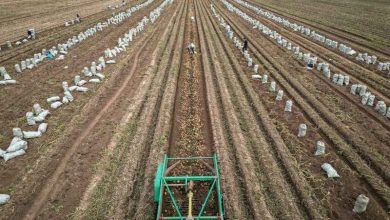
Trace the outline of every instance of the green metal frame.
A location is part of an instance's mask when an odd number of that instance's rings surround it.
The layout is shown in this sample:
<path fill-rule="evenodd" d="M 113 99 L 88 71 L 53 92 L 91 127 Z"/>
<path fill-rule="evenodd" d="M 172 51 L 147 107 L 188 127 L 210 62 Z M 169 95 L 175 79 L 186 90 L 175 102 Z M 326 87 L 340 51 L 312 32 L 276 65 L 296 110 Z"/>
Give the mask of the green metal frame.
<path fill-rule="evenodd" d="M 157 220 L 167 219 L 172 220 L 185 220 L 187 216 L 183 216 L 171 190 L 169 183 L 177 181 L 183 181 L 186 188 L 188 181 L 210 181 L 211 186 L 202 205 L 201 209 L 198 215 L 193 217 L 193 219 L 198 220 L 209 219 L 207 220 L 216 219 L 224 220 L 224 214 L 222 202 L 222 194 L 220 186 L 220 181 L 218 165 L 217 159 L 217 155 L 215 153 L 212 157 L 207 157 L 169 158 L 166 154 L 164 157 L 164 162 L 159 164 L 156 174 L 156 177 L 154 182 L 155 186 L 155 193 L 154 200 L 158 203 L 157 216 Z M 210 176 L 170 176 L 166 172 L 168 168 L 168 163 L 171 161 L 179 161 L 182 160 L 213 160 L 214 166 L 214 175 Z M 218 216 L 202 216 L 211 195 L 214 190 L 216 190 L 218 199 Z M 163 196 L 164 190 L 165 188 L 169 195 L 177 215 L 178 216 L 162 216 Z"/>

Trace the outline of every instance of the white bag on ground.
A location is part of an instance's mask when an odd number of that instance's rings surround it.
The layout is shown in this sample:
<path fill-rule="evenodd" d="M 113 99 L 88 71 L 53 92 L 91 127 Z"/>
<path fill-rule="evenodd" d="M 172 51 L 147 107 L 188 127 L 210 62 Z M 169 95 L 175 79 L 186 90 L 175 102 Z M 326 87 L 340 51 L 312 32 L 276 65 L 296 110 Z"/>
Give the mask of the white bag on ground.
<path fill-rule="evenodd" d="M 7 153 L 3 155 L 3 159 L 6 161 L 7 161 L 14 158 L 22 155 L 26 153 L 25 150 L 22 149 L 14 152 Z"/>
<path fill-rule="evenodd" d="M 358 196 L 355 202 L 354 209 L 353 207 L 353 212 L 358 213 L 362 213 L 366 211 L 367 206 L 369 202 L 369 198 L 362 194 Z"/>
<path fill-rule="evenodd" d="M 298 137 L 304 137 L 306 134 L 307 128 L 306 124 L 300 124 L 299 127 Z"/>
<path fill-rule="evenodd" d="M 321 168 L 327 173 L 328 178 L 333 178 L 340 177 L 337 172 L 330 164 L 326 163 L 325 162 L 322 166 L 321 164 Z"/>
<path fill-rule="evenodd" d="M 0 194 L 0 205 L 6 204 L 10 199 L 10 196 L 7 194 Z"/>
<path fill-rule="evenodd" d="M 287 100 L 286 103 L 284 111 L 287 112 L 291 112 L 292 111 L 292 107 L 293 103 L 292 100 Z"/>
<path fill-rule="evenodd" d="M 58 96 L 54 96 L 47 99 L 48 104 L 49 103 L 56 102 L 56 101 L 60 101 L 62 99 Z"/>
<path fill-rule="evenodd" d="M 0 157 L 3 157 L 4 154 L 7 153 L 7 152 L 1 149 L 0 150 Z"/>
<path fill-rule="evenodd" d="M 74 98 L 70 92 L 69 91 L 65 91 L 67 92 L 64 92 L 65 97 L 71 102 L 75 99 Z"/>
<path fill-rule="evenodd" d="M 58 101 L 55 102 L 51 104 L 51 108 L 56 109 L 62 105 L 62 102 Z"/>
<path fill-rule="evenodd" d="M 36 102 L 33 106 L 33 111 L 35 115 L 39 115 L 43 110 L 39 104 L 37 103 Z"/>
<path fill-rule="evenodd" d="M 88 88 L 79 86 L 80 87 L 77 87 L 76 91 L 81 92 L 87 92 L 88 90 Z"/>
<path fill-rule="evenodd" d="M 6 151 L 9 153 L 10 152 L 14 152 L 22 149 L 25 150 L 26 150 L 28 146 L 26 141 L 25 141 L 18 137 L 14 137 L 11 142 L 9 146 Z"/>
<path fill-rule="evenodd" d="M 34 119 L 34 114 L 31 112 L 27 112 L 26 114 L 27 124 L 30 125 L 35 125 L 36 123 Z"/>
<path fill-rule="evenodd" d="M 23 134 L 21 129 L 19 128 L 13 128 L 13 136 L 16 137 L 23 138 Z"/>
<path fill-rule="evenodd" d="M 317 156 L 325 154 L 325 143 L 321 141 L 317 141 L 316 148 L 315 156 Z"/>
<path fill-rule="evenodd" d="M 23 134 L 24 138 L 28 139 L 40 137 L 42 136 L 42 133 L 39 131 L 23 131 Z"/>
<path fill-rule="evenodd" d="M 283 97 L 284 92 L 282 91 L 284 90 L 279 90 L 277 94 L 276 99 L 277 101 L 281 101 Z"/>
<path fill-rule="evenodd" d="M 92 83 L 100 83 L 100 79 L 94 78 L 95 79 L 90 79 L 89 82 Z"/>
<path fill-rule="evenodd" d="M 38 131 L 42 133 L 42 134 L 46 132 L 47 130 L 48 124 L 46 123 L 41 123 L 38 128 Z"/>

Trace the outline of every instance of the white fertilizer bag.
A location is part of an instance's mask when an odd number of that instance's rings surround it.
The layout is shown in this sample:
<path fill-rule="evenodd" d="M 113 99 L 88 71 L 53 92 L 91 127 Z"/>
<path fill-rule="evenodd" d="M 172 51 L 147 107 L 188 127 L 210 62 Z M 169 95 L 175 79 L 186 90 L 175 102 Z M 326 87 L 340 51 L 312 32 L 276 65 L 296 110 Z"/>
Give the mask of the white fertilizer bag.
<path fill-rule="evenodd" d="M 16 65 L 15 63 L 15 70 L 17 73 L 21 73 L 22 71 L 22 69 L 20 69 L 20 66 L 18 62 Z"/>
<path fill-rule="evenodd" d="M 42 136 L 42 133 L 39 131 L 23 131 L 23 134 L 24 138 L 28 139 L 37 138 Z"/>
<path fill-rule="evenodd" d="M 34 119 L 34 114 L 31 112 L 27 112 L 26 114 L 27 124 L 30 125 L 35 125 L 36 123 Z"/>
<path fill-rule="evenodd" d="M 13 128 L 13 136 L 16 137 L 23 138 L 23 134 L 21 129 L 19 128 Z"/>
<path fill-rule="evenodd" d="M 101 79 L 99 80 L 103 80 L 105 77 L 103 74 L 99 73 L 98 73 L 95 75 Z"/>
<path fill-rule="evenodd" d="M 319 156 L 325 154 L 325 143 L 321 141 L 317 141 L 316 148 L 315 156 Z"/>
<path fill-rule="evenodd" d="M 281 101 L 283 97 L 284 94 L 283 90 L 279 90 L 276 97 L 276 101 Z"/>
<path fill-rule="evenodd" d="M 65 91 L 67 92 L 64 92 L 65 97 L 71 102 L 75 99 L 74 98 L 70 92 L 69 91 Z"/>
<path fill-rule="evenodd" d="M 62 99 L 62 103 L 65 104 L 69 103 L 69 100 L 64 96 Z"/>
<path fill-rule="evenodd" d="M 115 60 L 109 60 L 105 62 L 108 64 L 115 64 L 116 63 Z"/>
<path fill-rule="evenodd" d="M 270 85 L 269 91 L 271 92 L 275 92 L 276 90 L 276 82 L 274 81 L 272 81 Z"/>
<path fill-rule="evenodd" d="M 386 109 L 387 107 L 385 103 L 383 102 L 385 101 L 378 101 L 376 106 L 375 109 L 378 113 L 382 115 L 386 115 Z"/>
<path fill-rule="evenodd" d="M 7 194 L 0 194 L 0 205 L 6 204 L 10 199 L 10 196 Z"/>
<path fill-rule="evenodd" d="M 257 64 L 255 65 L 254 66 L 254 72 L 257 74 L 258 73 L 259 65 Z"/>
<path fill-rule="evenodd" d="M 268 82 L 268 75 L 264 75 L 262 78 L 262 83 L 265 84 Z"/>
<path fill-rule="evenodd" d="M 71 86 L 70 88 L 69 86 L 69 91 L 72 92 L 76 90 L 78 86 Z"/>
<path fill-rule="evenodd" d="M 262 77 L 261 75 L 252 75 L 252 79 L 256 80 L 260 80 Z"/>
<path fill-rule="evenodd" d="M 48 110 L 44 110 L 37 116 L 42 117 L 45 119 L 50 113 L 50 111 Z"/>
<path fill-rule="evenodd" d="M 287 100 L 286 102 L 284 111 L 287 112 L 291 112 L 292 111 L 292 107 L 293 103 L 292 100 Z"/>
<path fill-rule="evenodd" d="M 58 96 L 54 96 L 47 99 L 48 104 L 49 103 L 60 101 L 62 99 Z"/>
<path fill-rule="evenodd" d="M 353 212 L 358 213 L 362 213 L 366 211 L 367 206 L 369 202 L 369 198 L 362 194 L 358 196 L 355 202 L 354 209 L 353 207 Z"/>
<path fill-rule="evenodd" d="M 7 161 L 14 158 L 22 155 L 26 153 L 22 148 L 21 150 L 20 150 L 13 152 L 7 153 L 3 155 L 4 160 Z"/>
<path fill-rule="evenodd" d="M 305 136 L 307 131 L 307 127 L 306 124 L 300 124 L 299 127 L 298 137 L 304 137 Z"/>
<path fill-rule="evenodd" d="M 27 142 L 18 137 L 14 137 L 11 142 L 9 146 L 6 151 L 8 152 L 8 153 L 17 151 L 22 149 L 25 150 L 26 150 L 28 145 Z"/>
<path fill-rule="evenodd" d="M 89 82 L 92 83 L 100 83 L 100 79 L 94 78 L 95 79 L 90 79 Z"/>
<path fill-rule="evenodd" d="M 78 86 L 82 86 L 88 82 L 86 80 L 82 80 L 76 85 Z"/>
<path fill-rule="evenodd" d="M 62 102 L 58 101 L 55 102 L 51 104 L 51 108 L 56 109 L 62 105 Z"/>
<path fill-rule="evenodd" d="M 80 87 L 82 86 L 78 87 L 77 87 L 76 91 L 81 92 L 87 92 L 88 90 L 88 88 L 84 87 Z"/>
<path fill-rule="evenodd" d="M 43 135 L 47 130 L 48 124 L 46 123 L 41 123 L 38 128 L 38 131 L 42 133 Z"/>
<path fill-rule="evenodd" d="M 39 104 L 37 103 L 36 102 L 33 106 L 33 112 L 35 115 L 39 115 L 43 110 Z"/>
<path fill-rule="evenodd" d="M 79 85 L 77 84 L 81 81 L 81 77 L 78 75 L 77 74 L 74 78 L 74 84 L 77 85 Z"/>
<path fill-rule="evenodd" d="M 337 172 L 330 164 L 326 163 L 325 162 L 322 166 L 321 164 L 321 168 L 327 173 L 328 178 L 334 178 L 338 177 L 336 178 L 340 177 Z"/>
<path fill-rule="evenodd" d="M 69 91 L 69 87 L 67 82 L 65 80 L 64 82 L 63 80 L 62 85 L 64 92 Z"/>
<path fill-rule="evenodd" d="M 1 149 L 0 150 L 0 157 L 4 157 L 2 156 L 7 153 L 7 152 Z"/>

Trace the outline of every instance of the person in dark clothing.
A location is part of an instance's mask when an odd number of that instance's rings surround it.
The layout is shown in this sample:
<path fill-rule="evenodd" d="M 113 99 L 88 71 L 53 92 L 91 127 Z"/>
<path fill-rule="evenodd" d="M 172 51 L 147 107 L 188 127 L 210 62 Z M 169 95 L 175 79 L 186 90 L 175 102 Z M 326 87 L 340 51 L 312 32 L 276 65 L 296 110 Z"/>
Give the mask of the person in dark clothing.
<path fill-rule="evenodd" d="M 32 38 L 32 31 L 30 30 L 28 30 L 27 33 L 29 39 Z"/>
<path fill-rule="evenodd" d="M 248 41 L 244 36 L 244 44 L 242 50 L 242 52 L 244 52 L 248 50 Z"/>

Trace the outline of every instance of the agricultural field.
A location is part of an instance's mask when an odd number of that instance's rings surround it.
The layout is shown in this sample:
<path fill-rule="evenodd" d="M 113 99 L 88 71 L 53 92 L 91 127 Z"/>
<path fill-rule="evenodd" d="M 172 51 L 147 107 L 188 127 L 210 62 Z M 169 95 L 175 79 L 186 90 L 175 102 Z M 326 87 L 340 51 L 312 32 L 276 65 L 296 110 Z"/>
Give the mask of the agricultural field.
<path fill-rule="evenodd" d="M 112 0 L 54 1 L 39 0 L 13 1 L 0 1 L 0 219 L 193 219 L 268 219 L 389 219 L 390 195 L 390 86 L 389 21 L 381 18 L 390 12 L 390 5 L 387 1 L 333 0 L 320 1 L 230 0 L 142 0 L 121 2 Z M 63 22 L 78 13 L 83 15 L 82 22 L 65 27 Z M 24 33 L 32 25 L 36 30 L 36 38 L 17 44 L 25 38 Z M 362 10 L 369 19 L 361 19 Z M 52 13 L 43 13 L 56 7 Z"/>

